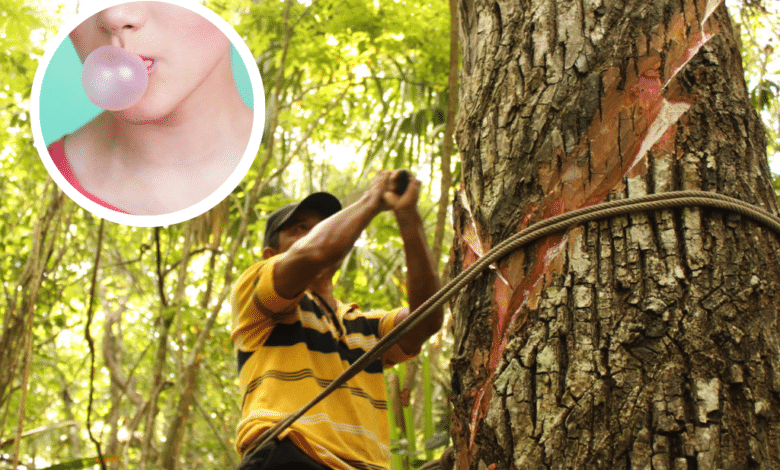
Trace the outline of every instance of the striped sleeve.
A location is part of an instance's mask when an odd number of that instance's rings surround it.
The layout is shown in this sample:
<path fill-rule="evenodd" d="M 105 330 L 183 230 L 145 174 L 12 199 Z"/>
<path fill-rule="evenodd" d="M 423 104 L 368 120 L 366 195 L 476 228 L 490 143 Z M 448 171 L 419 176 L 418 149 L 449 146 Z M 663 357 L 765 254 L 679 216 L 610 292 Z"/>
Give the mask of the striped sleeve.
<path fill-rule="evenodd" d="M 417 353 L 410 355 L 404 352 L 402 348 L 397 343 L 383 354 L 382 359 L 383 367 L 388 368 L 392 366 L 406 361 L 418 355 L 419 351 Z M 379 334 L 380 338 L 388 334 L 394 327 L 398 320 L 398 316 L 406 309 L 400 308 L 387 312 L 381 319 L 379 327 Z"/>
<path fill-rule="evenodd" d="M 287 314 L 294 312 L 301 296 L 291 299 L 285 299 L 276 293 L 273 278 L 273 268 L 281 255 L 277 255 L 254 265 L 242 274 L 238 280 L 233 291 L 232 306 L 233 315 L 232 322 L 232 339 L 237 349 L 248 352 L 254 351 L 262 345 L 270 333 L 274 324 Z"/>

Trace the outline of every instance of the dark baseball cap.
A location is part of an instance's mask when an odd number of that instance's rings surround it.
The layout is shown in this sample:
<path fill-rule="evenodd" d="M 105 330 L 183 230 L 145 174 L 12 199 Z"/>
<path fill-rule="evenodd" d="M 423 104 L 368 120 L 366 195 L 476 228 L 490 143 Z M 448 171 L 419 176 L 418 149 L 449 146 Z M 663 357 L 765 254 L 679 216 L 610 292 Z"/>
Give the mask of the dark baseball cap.
<path fill-rule="evenodd" d="M 263 248 L 267 247 L 272 237 L 276 232 L 280 231 L 286 222 L 289 221 L 298 210 L 309 209 L 313 210 L 320 214 L 324 219 L 332 215 L 341 210 L 342 206 L 336 197 L 329 193 L 325 192 L 318 192 L 310 195 L 299 202 L 290 203 L 272 213 L 268 218 L 265 230 Z"/>

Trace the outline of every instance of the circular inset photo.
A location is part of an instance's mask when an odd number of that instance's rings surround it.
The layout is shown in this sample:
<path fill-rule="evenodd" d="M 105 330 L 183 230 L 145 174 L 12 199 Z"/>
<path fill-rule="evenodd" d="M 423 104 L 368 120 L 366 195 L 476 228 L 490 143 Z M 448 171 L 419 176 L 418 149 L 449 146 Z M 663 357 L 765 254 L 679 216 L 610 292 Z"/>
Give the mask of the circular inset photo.
<path fill-rule="evenodd" d="M 175 224 L 202 214 L 228 196 L 249 170 L 260 145 L 265 115 L 264 91 L 256 63 L 247 46 L 231 26 L 210 9 L 188 0 L 167 0 L 161 1 L 103 2 L 65 27 L 47 47 L 34 79 L 31 112 L 35 145 L 49 174 L 71 199 L 97 216 L 122 224 L 147 227 Z"/>

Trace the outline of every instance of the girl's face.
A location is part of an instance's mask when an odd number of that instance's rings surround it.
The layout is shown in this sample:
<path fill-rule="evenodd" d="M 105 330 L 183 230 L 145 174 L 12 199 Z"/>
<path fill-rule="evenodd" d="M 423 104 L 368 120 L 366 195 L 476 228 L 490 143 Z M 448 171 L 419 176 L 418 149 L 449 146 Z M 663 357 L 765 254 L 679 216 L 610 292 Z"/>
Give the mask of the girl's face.
<path fill-rule="evenodd" d="M 230 41 L 215 25 L 198 14 L 183 7 L 166 3 L 145 1 L 128 3 L 106 9 L 84 21 L 69 34 L 82 63 L 93 50 L 105 45 L 113 45 L 139 55 L 145 62 L 149 74 L 147 90 L 141 100 L 130 108 L 113 113 L 119 118 L 131 122 L 149 122 L 165 118 L 194 93 L 210 93 L 209 86 L 221 86 L 212 73 L 220 64 L 230 66 Z"/>

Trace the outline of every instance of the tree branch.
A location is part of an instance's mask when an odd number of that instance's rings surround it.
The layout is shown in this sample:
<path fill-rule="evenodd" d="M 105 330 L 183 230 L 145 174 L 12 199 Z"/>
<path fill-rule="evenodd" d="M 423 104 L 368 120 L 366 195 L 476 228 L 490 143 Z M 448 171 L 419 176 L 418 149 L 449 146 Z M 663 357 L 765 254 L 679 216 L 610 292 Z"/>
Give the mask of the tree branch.
<path fill-rule="evenodd" d="M 440 198 L 438 206 L 437 223 L 432 250 L 438 266 L 441 257 L 447 210 L 449 206 L 449 195 L 452 184 L 451 165 L 451 157 L 453 150 L 453 136 L 454 132 L 458 99 L 458 33 L 457 6 L 455 0 L 449 0 L 450 10 L 450 60 L 448 94 L 448 104 L 446 122 L 442 146 Z"/>
<path fill-rule="evenodd" d="M 93 339 L 91 335 L 90 328 L 92 322 L 98 272 L 104 231 L 105 219 L 100 219 L 96 251 L 95 258 L 93 264 L 93 272 L 90 289 L 89 301 L 87 311 L 87 319 L 85 327 L 85 338 L 89 346 L 90 356 L 90 380 L 88 409 L 86 426 L 90 439 L 95 445 L 101 467 L 102 470 L 106 470 L 106 464 L 102 452 L 100 444 L 92 434 L 91 425 L 91 416 L 94 397 L 95 348 Z"/>

